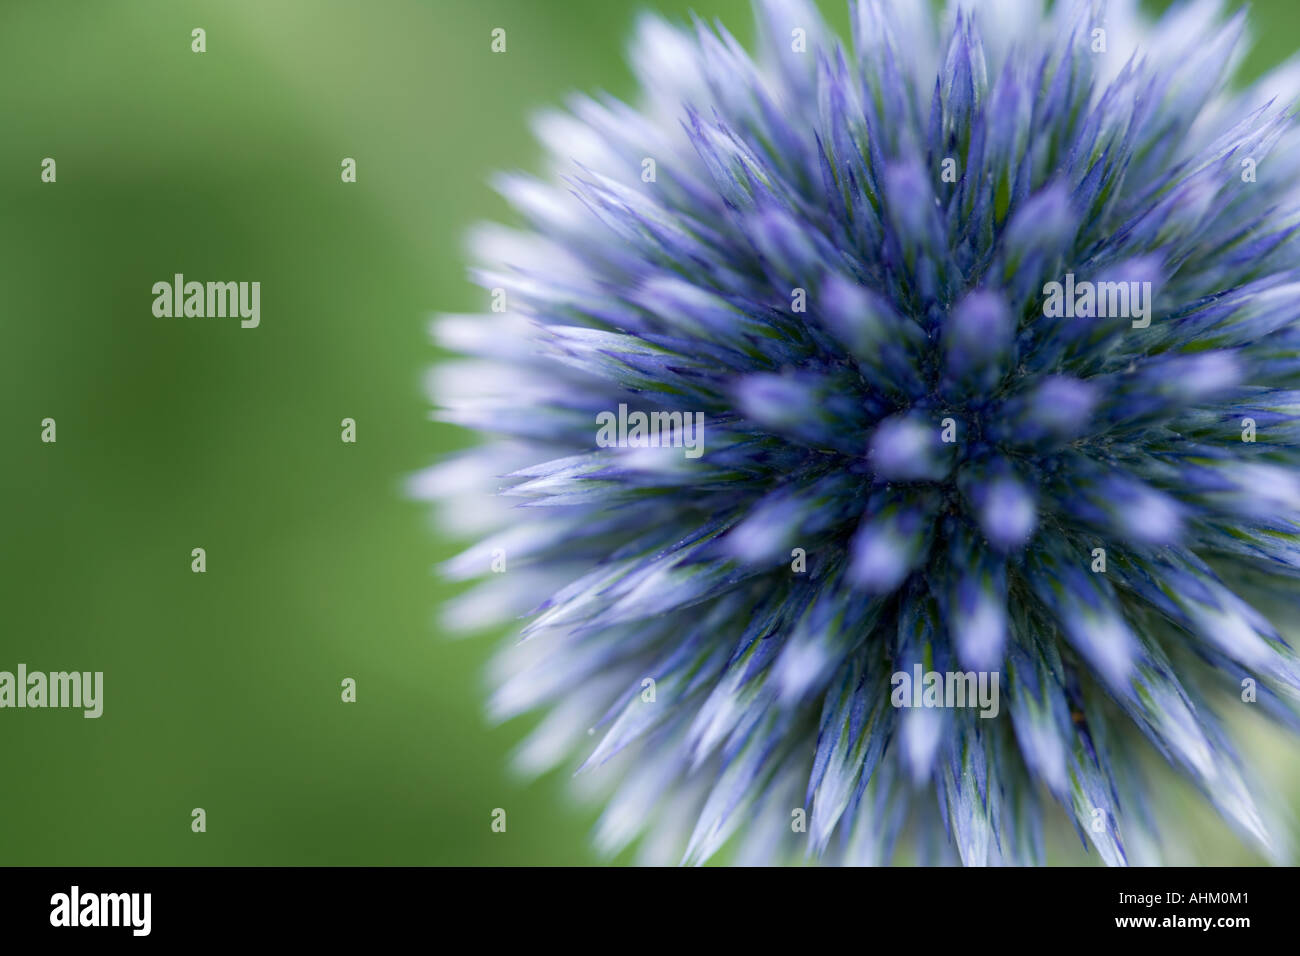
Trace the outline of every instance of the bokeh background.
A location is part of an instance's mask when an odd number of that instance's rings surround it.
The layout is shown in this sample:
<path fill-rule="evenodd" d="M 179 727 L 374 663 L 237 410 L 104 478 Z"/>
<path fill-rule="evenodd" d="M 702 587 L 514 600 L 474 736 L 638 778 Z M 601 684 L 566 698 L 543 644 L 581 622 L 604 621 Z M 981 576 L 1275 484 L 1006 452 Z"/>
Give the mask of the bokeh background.
<path fill-rule="evenodd" d="M 0 434 L 5 452 L 0 470 L 0 669 L 105 671 L 105 716 L 85 721 L 79 711 L 0 710 L 0 864 L 588 864 L 595 809 L 574 801 L 563 772 L 530 783 L 510 776 L 507 755 L 532 721 L 489 727 L 483 715 L 483 667 L 500 636 L 454 641 L 438 632 L 437 607 L 453 593 L 431 569 L 459 549 L 403 491 L 407 476 L 470 439 L 430 420 L 421 380 L 438 355 L 426 336 L 431 312 L 483 310 L 486 295 L 468 282 L 461 237 L 477 219 L 511 217 L 486 182 L 492 170 L 536 167 L 528 115 L 574 90 L 634 91 L 622 55 L 638 8 L 722 18 L 744 41 L 753 34 L 747 0 L 369 0 L 92 0 L 4 0 L 0 5 L 0 306 Z M 262 327 L 244 331 L 234 319 L 155 319 L 150 286 L 180 271 L 191 279 L 261 281 Z M 1300 13 L 1293 0 L 1257 0 L 1250 76 L 1294 53 Z M 1174 835 L 1189 857 L 1224 863 L 1257 862 L 1177 784 L 1196 824 Z M 1300 806 L 1296 744 L 1251 723 L 1248 752 Z M 1052 843 L 1054 862 L 1086 860 L 1072 836 Z M 489 32 L 507 28 L 508 54 L 490 54 Z M 58 444 L 39 442 L 42 418 L 57 419 Z M 207 574 L 190 573 L 193 547 L 207 549 Z M 357 444 L 340 442 L 341 418 L 357 420 Z M 357 159 L 358 183 L 340 182 L 342 158 Z M 340 702 L 342 678 L 357 679 L 358 703 Z M 39 181 L 42 158 L 57 160 L 57 184 Z M 490 832 L 494 807 L 508 809 L 507 833 Z M 207 30 L 207 53 L 191 53 L 192 28 Z M 207 833 L 191 833 L 192 808 L 207 810 Z M 845 3 L 827 0 L 828 19 L 846 25 Z"/>

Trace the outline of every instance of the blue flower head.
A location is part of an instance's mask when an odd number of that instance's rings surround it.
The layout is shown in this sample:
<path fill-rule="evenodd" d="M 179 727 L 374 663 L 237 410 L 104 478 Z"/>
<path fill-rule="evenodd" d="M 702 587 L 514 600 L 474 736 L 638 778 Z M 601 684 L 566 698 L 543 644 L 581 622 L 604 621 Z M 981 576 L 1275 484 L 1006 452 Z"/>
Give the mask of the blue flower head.
<path fill-rule="evenodd" d="M 1300 573 L 1300 137 L 1289 113 L 1300 70 L 1286 67 L 1241 92 L 1227 85 L 1244 23 L 1201 1 L 1148 22 L 1131 3 L 961 2 L 941 16 L 920 0 L 852 0 L 850 43 L 832 36 L 808 0 L 758 0 L 755 57 L 719 25 L 676 26 L 644 16 L 631 55 L 641 90 L 637 105 L 582 95 L 535 124 L 555 169 L 497 180 L 525 225 L 479 228 L 471 243 L 492 311 L 438 320 L 437 340 L 465 358 L 440 366 L 434 381 L 442 417 L 490 439 L 420 477 L 419 492 L 443 503 L 448 526 L 480 542 L 446 565 L 451 577 L 485 579 L 448 608 L 451 625 L 478 628 L 523 618 L 522 637 L 496 660 L 492 713 L 549 712 L 518 754 L 526 770 L 567 765 L 606 801 L 595 841 L 611 854 L 637 842 L 644 862 L 703 862 L 725 846 L 733 861 L 1042 863 L 1045 825 L 1068 818 L 1107 864 L 1165 862 L 1180 820 L 1162 798 L 1172 766 L 1246 839 L 1278 860 L 1289 856 L 1285 831 L 1230 742 L 1223 720 L 1247 709 L 1299 730 L 1300 663 L 1272 623 Z"/>

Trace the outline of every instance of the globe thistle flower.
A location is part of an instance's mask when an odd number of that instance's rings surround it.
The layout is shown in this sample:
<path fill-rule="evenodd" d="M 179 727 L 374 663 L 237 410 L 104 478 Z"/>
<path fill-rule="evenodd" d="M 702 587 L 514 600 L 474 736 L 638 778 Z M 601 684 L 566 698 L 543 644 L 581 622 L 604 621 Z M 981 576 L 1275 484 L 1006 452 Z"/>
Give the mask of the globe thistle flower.
<path fill-rule="evenodd" d="M 1067 818 L 1106 864 L 1160 863 L 1177 823 L 1158 783 L 1160 761 L 1182 773 L 1245 839 L 1280 861 L 1290 853 L 1284 828 L 1229 739 L 1224 710 L 1246 706 L 1299 730 L 1300 663 L 1273 623 L 1300 571 L 1300 194 L 1300 140 L 1288 109 L 1299 84 L 1291 66 L 1238 93 L 1228 84 L 1245 25 L 1210 2 L 1183 6 L 1150 23 L 1127 1 L 1104 5 L 1022 0 L 957 5 L 941 17 L 920 1 L 852 0 L 850 44 L 839 41 L 806 0 L 759 0 L 754 58 L 720 24 L 679 27 L 645 15 L 631 52 L 642 100 L 579 96 L 535 123 L 555 167 L 544 175 L 504 174 L 496 183 L 527 225 L 474 233 L 475 280 L 493 295 L 490 313 L 439 319 L 437 341 L 466 357 L 435 372 L 439 416 L 491 439 L 420 476 L 417 491 L 442 503 L 448 526 L 479 541 L 445 567 L 452 578 L 486 577 L 448 608 L 449 624 L 474 629 L 523 618 L 519 639 L 496 661 L 490 711 L 501 720 L 543 707 L 548 714 L 518 753 L 524 769 L 575 768 L 607 801 L 594 840 L 611 854 L 640 840 L 641 861 L 702 863 L 728 844 L 732 861 L 1043 863 L 1045 820 Z M 910 706 L 906 676 L 991 675 L 1002 699 L 994 708 Z"/>

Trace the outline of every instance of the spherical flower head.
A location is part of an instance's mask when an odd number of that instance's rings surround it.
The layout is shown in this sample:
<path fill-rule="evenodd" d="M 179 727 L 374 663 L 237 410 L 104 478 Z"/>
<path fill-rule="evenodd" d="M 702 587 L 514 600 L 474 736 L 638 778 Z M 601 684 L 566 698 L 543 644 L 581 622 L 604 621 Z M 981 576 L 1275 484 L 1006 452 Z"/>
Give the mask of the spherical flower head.
<path fill-rule="evenodd" d="M 1172 771 L 1183 774 L 1245 839 L 1278 860 L 1290 853 L 1285 831 L 1230 742 L 1225 720 L 1249 709 L 1299 730 L 1300 664 L 1270 619 L 1300 575 L 1300 135 L 1290 117 L 1298 70 L 1282 69 L 1242 92 L 1228 84 L 1244 21 L 1199 2 L 1147 23 L 1132 3 L 959 3 L 941 16 L 914 0 L 852 0 L 850 43 L 834 37 L 807 0 L 760 0 L 754 57 L 720 25 L 677 26 L 644 16 L 631 55 L 641 89 L 638 105 L 582 95 L 535 124 L 555 166 L 546 176 L 502 175 L 498 186 L 527 225 L 478 229 L 472 246 L 492 311 L 440 319 L 436 336 L 466 359 L 439 367 L 434 383 L 442 416 L 490 439 L 420 477 L 418 491 L 441 502 L 450 528 L 478 540 L 446 572 L 485 580 L 449 607 L 449 624 L 471 628 L 526 622 L 495 666 L 494 716 L 549 709 L 517 758 L 531 772 L 566 764 L 606 800 L 595 842 L 611 854 L 637 842 L 643 862 L 703 862 L 725 846 L 730 861 L 1043 863 L 1045 826 L 1067 820 L 1108 865 L 1167 861 L 1181 821 L 1164 798 Z"/>

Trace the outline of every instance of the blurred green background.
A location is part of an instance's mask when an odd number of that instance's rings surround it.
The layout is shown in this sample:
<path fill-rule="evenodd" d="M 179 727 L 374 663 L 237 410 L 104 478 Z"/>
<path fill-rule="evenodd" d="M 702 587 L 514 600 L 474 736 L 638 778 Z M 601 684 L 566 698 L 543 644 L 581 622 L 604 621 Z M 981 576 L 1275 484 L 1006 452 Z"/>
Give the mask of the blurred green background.
<path fill-rule="evenodd" d="M 633 93 L 623 54 L 638 4 L 613 0 L 376 0 L 372 2 L 117 0 L 79 3 L 6 0 L 0 7 L 0 202 L 4 321 L 0 361 L 3 528 L 0 669 L 105 671 L 104 717 L 59 710 L 0 711 L 0 864 L 577 864 L 597 862 L 587 845 L 596 810 L 574 803 L 562 772 L 529 784 L 509 776 L 506 756 L 531 721 L 490 728 L 483 717 L 483 667 L 496 639 L 450 640 L 437 632 L 436 609 L 452 592 L 430 569 L 458 549 L 402 491 L 407 476 L 468 439 L 428 420 L 421 379 L 437 356 L 425 333 L 431 312 L 483 310 L 486 296 L 466 281 L 461 237 L 476 219 L 510 217 L 486 181 L 492 170 L 537 166 L 526 118 L 575 89 Z M 192 279 L 261 281 L 261 328 L 244 331 L 234 319 L 155 319 L 150 286 L 179 272 Z M 1300 14 L 1288 0 L 1255 3 L 1259 41 L 1247 63 L 1252 74 L 1292 53 Z M 747 0 L 654 0 L 655 10 L 722 17 L 743 40 L 753 34 Z M 1223 863 L 1253 860 L 1205 813 L 1191 852 Z M 1300 793 L 1294 746 L 1255 736 L 1275 780 Z M 508 29 L 508 54 L 490 54 L 489 32 Z M 40 443 L 42 418 L 57 419 L 58 444 Z M 207 574 L 190 573 L 192 548 L 207 549 Z M 358 443 L 341 443 L 339 420 L 356 419 Z M 340 182 L 342 158 L 357 159 L 358 183 Z M 340 702 L 342 678 L 357 679 L 358 703 Z M 508 809 L 508 833 L 490 832 L 494 807 Z M 42 158 L 57 160 L 57 183 L 39 181 Z M 207 833 L 191 833 L 192 808 L 207 810 Z M 206 29 L 207 53 L 191 53 L 192 28 Z M 847 23 L 841 1 L 823 4 L 833 23 Z"/>

